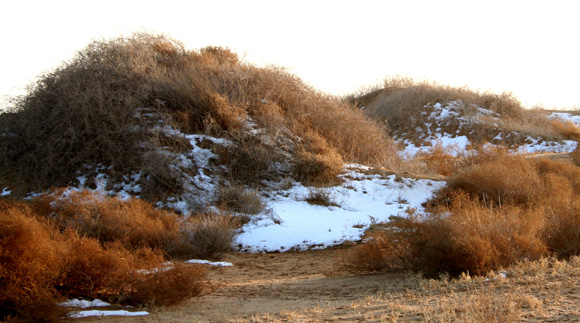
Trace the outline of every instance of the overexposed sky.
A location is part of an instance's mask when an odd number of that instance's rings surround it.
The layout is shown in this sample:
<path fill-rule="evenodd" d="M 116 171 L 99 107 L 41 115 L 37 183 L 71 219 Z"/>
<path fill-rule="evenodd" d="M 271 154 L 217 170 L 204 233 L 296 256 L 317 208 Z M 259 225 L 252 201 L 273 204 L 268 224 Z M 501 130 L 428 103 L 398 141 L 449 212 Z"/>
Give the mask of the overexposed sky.
<path fill-rule="evenodd" d="M 506 0 L 464 1 L 339 1 L 308 0 L 282 1 L 190 1 L 162 0 L 38 1 L 0 1 L 0 99 L 19 93 L 39 74 L 52 69 L 71 57 L 94 39 L 116 37 L 138 31 L 164 33 L 184 43 L 187 48 L 194 49 L 210 45 L 228 47 L 257 65 L 273 64 L 284 66 L 318 89 L 333 94 L 348 94 L 363 86 L 379 82 L 385 77 L 396 74 L 448 84 L 498 92 L 511 91 L 527 106 L 540 104 L 546 107 L 570 108 L 580 104 L 580 18 L 580 1 L 512 1 Z"/>

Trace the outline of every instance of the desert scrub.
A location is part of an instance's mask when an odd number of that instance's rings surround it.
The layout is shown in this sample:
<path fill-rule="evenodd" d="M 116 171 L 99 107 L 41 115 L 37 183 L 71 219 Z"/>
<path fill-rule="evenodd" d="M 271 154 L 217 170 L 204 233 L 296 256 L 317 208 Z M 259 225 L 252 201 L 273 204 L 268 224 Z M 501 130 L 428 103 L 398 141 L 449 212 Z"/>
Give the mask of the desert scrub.
<path fill-rule="evenodd" d="M 567 259 L 580 254 L 579 226 L 580 210 L 579 188 L 580 168 L 570 163 L 552 160 L 539 160 L 500 153 L 496 153 L 471 160 L 471 166 L 466 167 L 448 180 L 448 184 L 428 206 L 429 213 L 419 216 L 411 214 L 406 218 L 383 224 L 383 230 L 369 231 L 369 240 L 353 249 L 345 260 L 345 267 L 351 270 L 388 270 L 395 266 L 420 272 L 432 278 L 444 273 L 456 276 L 465 273 L 483 275 L 517 263 L 523 260 L 535 260 L 548 256 Z"/>
<path fill-rule="evenodd" d="M 386 166 L 397 159 L 395 146 L 382 127 L 367 118 L 354 106 L 315 90 L 293 75 L 278 67 L 260 68 L 240 60 L 236 54 L 225 48 L 209 47 L 198 50 L 186 50 L 181 43 L 166 36 L 138 33 L 127 37 L 95 41 L 55 70 L 42 75 L 30 86 L 27 94 L 13 100 L 8 113 L 0 114 L 0 131 L 10 135 L 0 137 L 0 177 L 29 191 L 71 185 L 86 168 L 104 166 L 112 179 L 119 180 L 124 175 L 142 170 L 149 171 L 151 176 L 143 176 L 142 185 L 147 188 L 147 197 L 151 203 L 168 191 L 179 189 L 180 175 L 171 172 L 167 163 L 158 165 L 163 169 L 150 169 L 151 157 L 160 146 L 179 153 L 184 148 L 164 129 L 172 127 L 186 133 L 208 134 L 229 139 L 233 144 L 224 152 L 218 153 L 229 170 L 228 177 L 243 184 L 259 182 L 262 177 L 275 174 L 278 169 L 268 167 L 281 161 L 296 161 L 296 173 L 309 179 L 323 181 L 337 172 L 338 166 L 343 161 Z M 310 140 L 314 133 L 318 134 L 318 140 Z"/>
<path fill-rule="evenodd" d="M 122 242 L 117 241 L 104 244 L 95 238 L 88 237 L 71 228 L 62 231 L 50 219 L 37 215 L 29 205 L 17 202 L 0 202 L 0 281 L 2 285 L 0 292 L 0 319 L 14 318 L 25 321 L 53 321 L 64 316 L 67 312 L 56 303 L 72 297 L 97 298 L 107 301 L 140 306 L 145 305 L 171 305 L 197 295 L 203 290 L 205 273 L 201 266 L 178 266 L 164 270 L 158 270 L 166 260 L 162 251 L 146 247 L 127 249 Z M 182 288 L 176 289 L 174 284 L 179 284 Z"/>
<path fill-rule="evenodd" d="M 52 221 L 61 231 L 72 230 L 84 236 L 96 239 L 103 243 L 120 243 L 129 250 L 137 250 L 144 247 L 160 250 L 167 256 L 172 258 L 187 259 L 205 257 L 217 258 L 222 253 L 229 250 L 234 239 L 236 230 L 239 226 L 238 219 L 225 212 L 218 214 L 193 214 L 187 218 L 170 211 L 156 209 L 150 203 L 134 198 L 124 201 L 114 197 L 106 197 L 92 191 L 85 190 L 77 192 L 62 191 L 37 198 L 30 203 L 36 213 Z"/>

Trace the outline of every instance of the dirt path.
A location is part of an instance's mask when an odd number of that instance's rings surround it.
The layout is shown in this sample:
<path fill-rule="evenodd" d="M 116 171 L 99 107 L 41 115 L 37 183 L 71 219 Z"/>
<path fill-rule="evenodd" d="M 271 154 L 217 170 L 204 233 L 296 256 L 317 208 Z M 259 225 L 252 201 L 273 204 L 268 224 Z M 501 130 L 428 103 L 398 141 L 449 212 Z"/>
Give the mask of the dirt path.
<path fill-rule="evenodd" d="M 230 254 L 223 260 L 234 263 L 234 267 L 210 267 L 208 277 L 215 289 L 202 297 L 190 300 L 177 306 L 153 309 L 150 315 L 141 317 L 129 317 L 87 318 L 70 322 L 294 322 L 514 322 L 580 322 L 580 309 L 577 305 L 580 298 L 580 258 L 569 264 L 563 263 L 538 262 L 520 266 L 508 271 L 507 277 L 497 274 L 486 277 L 466 277 L 455 281 L 422 279 L 415 275 L 400 273 L 357 275 L 334 271 L 336 263 L 344 249 L 264 254 Z"/>
<path fill-rule="evenodd" d="M 284 317 L 296 312 L 315 311 L 324 308 L 342 309 L 347 312 L 355 301 L 378 292 L 388 281 L 399 280 L 405 275 L 392 273 L 369 275 L 353 275 L 334 271 L 336 259 L 343 250 L 320 250 L 314 251 L 261 254 L 230 254 L 222 260 L 233 263 L 234 267 L 209 267 L 208 278 L 214 286 L 213 292 L 175 307 L 159 308 L 146 317 L 124 318 L 83 319 L 76 321 L 123 322 L 210 322 L 253 321 L 261 317 L 267 320 L 279 319 L 286 321 Z"/>
<path fill-rule="evenodd" d="M 316 251 L 263 254 L 232 254 L 223 260 L 234 263 L 233 267 L 212 268 L 209 273 L 210 280 L 217 285 L 214 292 L 188 304 L 190 306 L 180 306 L 178 312 L 168 311 L 160 311 L 147 318 L 152 321 L 174 321 L 222 322 L 239 320 L 243 321 L 250 320 L 259 316 L 269 315 L 273 318 L 285 313 L 298 312 L 325 307 L 349 307 L 352 302 L 371 293 L 376 293 L 385 282 L 394 278 L 400 278 L 400 275 L 392 274 L 365 275 L 365 280 L 358 276 L 333 273 L 335 266 L 335 259 L 339 256 L 340 250 L 321 250 Z"/>

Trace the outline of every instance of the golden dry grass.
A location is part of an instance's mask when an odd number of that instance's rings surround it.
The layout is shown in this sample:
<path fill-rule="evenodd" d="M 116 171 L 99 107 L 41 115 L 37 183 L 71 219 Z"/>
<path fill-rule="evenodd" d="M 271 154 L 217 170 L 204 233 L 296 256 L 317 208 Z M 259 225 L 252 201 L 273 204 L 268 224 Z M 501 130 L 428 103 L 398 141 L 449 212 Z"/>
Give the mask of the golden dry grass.
<path fill-rule="evenodd" d="M 321 303 L 302 310 L 283 310 L 271 313 L 258 313 L 246 318 L 233 318 L 228 322 L 322 322 L 335 321 L 396 322 L 491 322 L 499 323 L 518 322 L 544 322 L 549 321 L 574 322 L 580 319 L 580 311 L 576 306 L 579 290 L 575 282 L 580 276 L 578 257 L 566 261 L 560 261 L 550 258 L 546 258 L 533 262 L 526 262 L 507 267 L 500 272 L 494 272 L 484 277 L 474 277 L 466 275 L 450 280 L 445 277 L 438 279 L 426 279 L 416 275 L 410 275 L 406 278 L 392 279 L 386 281 L 364 297 L 357 298 L 348 305 L 337 305 L 332 302 Z"/>

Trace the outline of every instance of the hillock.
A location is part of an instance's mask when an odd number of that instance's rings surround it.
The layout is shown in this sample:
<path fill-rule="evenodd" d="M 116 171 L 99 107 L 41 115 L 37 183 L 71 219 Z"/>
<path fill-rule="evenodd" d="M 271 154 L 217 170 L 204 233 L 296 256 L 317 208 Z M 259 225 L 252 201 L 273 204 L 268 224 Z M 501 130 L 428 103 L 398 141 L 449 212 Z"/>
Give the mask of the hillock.
<path fill-rule="evenodd" d="M 40 76 L 30 87 L 27 95 L 15 99 L 8 113 L 0 114 L 0 181 L 10 186 L 14 194 L 68 186 L 98 188 L 110 193 L 136 195 L 149 201 L 195 208 L 214 201 L 203 201 L 198 197 L 215 195 L 220 186 L 242 185 L 259 187 L 264 179 L 284 176 L 310 183 L 326 183 L 342 171 L 342 163 L 349 162 L 387 166 L 398 158 L 392 141 L 381 126 L 367 118 L 352 105 L 311 88 L 297 77 L 278 67 L 260 67 L 244 62 L 230 50 L 217 47 L 189 50 L 177 41 L 163 35 L 135 34 L 128 37 L 95 41 L 55 70 Z"/>

